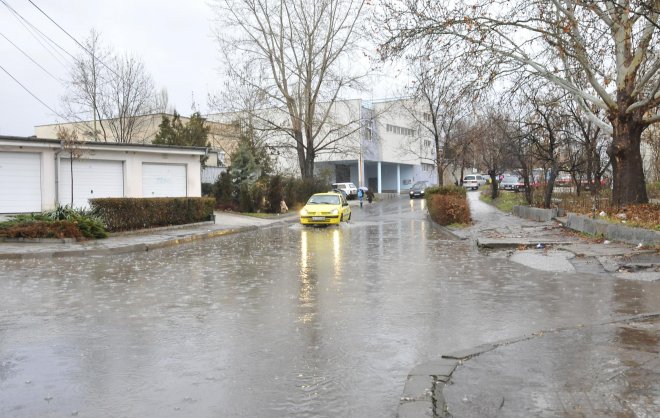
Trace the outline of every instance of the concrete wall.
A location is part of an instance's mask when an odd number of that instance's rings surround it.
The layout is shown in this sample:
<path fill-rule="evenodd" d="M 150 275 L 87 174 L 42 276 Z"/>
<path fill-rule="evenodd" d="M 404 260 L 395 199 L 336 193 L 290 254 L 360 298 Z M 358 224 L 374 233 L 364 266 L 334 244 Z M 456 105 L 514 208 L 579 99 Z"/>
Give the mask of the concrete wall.
<path fill-rule="evenodd" d="M 618 224 L 611 224 L 602 220 L 592 219 L 587 216 L 569 213 L 566 226 L 572 229 L 592 235 L 601 235 L 606 238 L 611 240 L 624 242 L 632 244 L 655 245 L 660 245 L 660 232 L 639 228 L 634 228 Z"/>

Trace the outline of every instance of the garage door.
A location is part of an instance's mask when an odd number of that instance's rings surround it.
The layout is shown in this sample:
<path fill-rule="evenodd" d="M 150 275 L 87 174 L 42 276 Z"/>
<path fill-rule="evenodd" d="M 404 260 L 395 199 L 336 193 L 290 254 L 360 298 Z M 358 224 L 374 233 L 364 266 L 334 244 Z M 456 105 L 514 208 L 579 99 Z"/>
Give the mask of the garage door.
<path fill-rule="evenodd" d="M 160 164 L 144 163 L 142 169 L 142 184 L 144 197 L 176 197 L 187 196 L 186 166 L 177 164 Z"/>
<path fill-rule="evenodd" d="M 22 153 L 0 152 L 0 213 L 40 212 L 42 208 L 41 203 L 41 155 L 38 153 Z"/>
<path fill-rule="evenodd" d="M 124 197 L 124 186 L 123 165 L 123 161 L 90 160 L 85 158 L 77 160 L 73 160 L 73 207 L 89 207 L 89 198 L 120 197 Z M 71 159 L 61 159 L 60 164 L 60 171 L 58 197 L 61 205 L 71 205 Z"/>

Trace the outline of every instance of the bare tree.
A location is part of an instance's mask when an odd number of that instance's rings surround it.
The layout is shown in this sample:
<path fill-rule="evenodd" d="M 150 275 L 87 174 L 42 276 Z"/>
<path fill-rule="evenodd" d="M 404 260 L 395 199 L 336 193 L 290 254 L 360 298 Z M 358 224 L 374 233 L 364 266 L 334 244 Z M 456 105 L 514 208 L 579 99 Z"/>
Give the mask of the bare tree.
<path fill-rule="evenodd" d="M 590 119 L 613 138 L 608 150 L 613 170 L 613 204 L 648 202 L 640 148 L 641 135 L 648 126 L 659 121 L 660 116 L 653 111 L 660 103 L 660 60 L 657 25 L 660 13 L 660 0 L 587 1 L 581 0 L 552 0 L 540 2 L 535 0 L 494 1 L 490 0 L 461 1 L 445 0 L 423 0 L 413 1 L 384 0 L 384 24 L 387 34 L 381 49 L 384 56 L 399 55 L 410 46 L 425 43 L 434 47 L 432 40 L 443 40 L 441 44 L 462 41 L 474 58 L 494 76 L 521 69 L 543 78 L 570 93 Z M 594 106 L 605 111 L 607 124 L 590 110 Z M 588 88 L 584 89 L 580 80 L 587 80 Z"/>
<path fill-rule="evenodd" d="M 81 148 L 81 144 L 78 139 L 77 133 L 73 130 L 69 130 L 60 126 L 57 133 L 57 137 L 61 142 L 62 149 L 69 154 L 70 160 L 70 173 L 71 185 L 70 183 L 71 200 L 70 207 L 73 208 L 74 204 L 74 175 L 73 168 L 74 160 L 80 159 L 85 151 Z"/>
<path fill-rule="evenodd" d="M 136 57 L 128 54 L 121 57 L 115 57 L 113 61 L 114 70 L 108 74 L 108 82 L 102 98 L 101 110 L 106 124 L 117 142 L 128 143 L 143 140 L 146 133 L 144 129 L 148 120 L 139 116 L 147 115 L 157 110 L 158 102 L 152 77 L 147 74 L 142 61 Z"/>
<path fill-rule="evenodd" d="M 143 139 L 142 125 L 147 121 L 139 116 L 149 114 L 166 105 L 166 95 L 156 96 L 153 80 L 147 73 L 142 62 L 138 58 L 128 55 L 119 58 L 108 48 L 103 46 L 98 33 L 93 30 L 84 44 L 86 50 L 75 59 L 70 74 L 67 91 L 62 100 L 65 115 L 82 126 L 82 134 L 88 136 L 97 141 L 135 142 Z"/>
<path fill-rule="evenodd" d="M 413 78 L 412 97 L 410 104 L 403 106 L 419 128 L 419 136 L 415 137 L 405 145 L 405 152 L 431 159 L 437 171 L 438 181 L 440 185 L 444 184 L 444 172 L 452 162 L 451 155 L 447 151 L 453 147 L 456 140 L 454 132 L 458 124 L 466 114 L 466 103 L 472 99 L 468 87 L 468 83 L 457 62 L 451 59 L 447 53 L 435 58 L 416 56 L 409 60 Z M 432 147 L 424 147 L 424 138 L 431 138 Z"/>
<path fill-rule="evenodd" d="M 83 135 L 90 133 L 93 140 L 97 141 L 102 140 L 107 142 L 108 136 L 99 107 L 105 86 L 107 82 L 106 77 L 107 72 L 102 63 L 109 59 L 110 51 L 102 45 L 99 33 L 92 30 L 84 44 L 86 51 L 76 58 L 70 72 L 70 78 L 67 84 L 67 93 L 61 98 L 64 110 L 64 115 L 75 121 L 81 121 L 84 127 Z"/>
<path fill-rule="evenodd" d="M 270 126 L 286 136 L 289 143 L 281 145 L 294 149 L 302 178 L 312 178 L 314 173 L 314 163 L 317 153 L 336 151 L 343 139 L 360 129 L 360 124 L 332 123 L 333 114 L 337 109 L 340 92 L 347 87 L 356 87 L 361 75 L 356 73 L 349 54 L 357 50 L 355 29 L 365 0 L 323 0 L 311 2 L 307 0 L 216 0 L 217 15 L 224 25 L 218 30 L 217 38 L 222 47 L 231 54 L 230 68 L 243 60 L 253 61 L 255 71 L 266 71 L 267 77 L 244 77 L 244 83 L 249 84 L 259 80 L 258 90 L 278 112 L 273 112 L 273 117 L 266 118 Z"/>

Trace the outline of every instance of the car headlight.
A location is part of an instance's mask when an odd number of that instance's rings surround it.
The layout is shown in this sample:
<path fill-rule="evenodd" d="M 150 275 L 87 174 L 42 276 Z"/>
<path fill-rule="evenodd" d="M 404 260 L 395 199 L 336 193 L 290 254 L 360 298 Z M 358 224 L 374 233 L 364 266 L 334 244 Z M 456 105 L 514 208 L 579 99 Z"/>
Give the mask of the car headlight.
<path fill-rule="evenodd" d="M 424 190 L 421 190 L 420 193 L 423 194 L 424 194 Z"/>
<path fill-rule="evenodd" d="M 333 215 L 338 215 L 339 212 L 338 209 L 337 210 L 336 208 L 332 210 L 331 213 Z"/>
<path fill-rule="evenodd" d="M 307 211 L 304 207 L 300 212 L 300 215 L 305 216 L 309 213 Z"/>

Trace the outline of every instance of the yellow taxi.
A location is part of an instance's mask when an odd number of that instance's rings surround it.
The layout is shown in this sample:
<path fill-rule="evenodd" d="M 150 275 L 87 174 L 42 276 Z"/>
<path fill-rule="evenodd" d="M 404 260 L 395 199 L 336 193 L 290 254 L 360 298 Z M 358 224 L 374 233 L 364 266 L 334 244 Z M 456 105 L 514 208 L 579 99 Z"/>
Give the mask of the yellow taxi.
<path fill-rule="evenodd" d="M 347 222 L 351 217 L 351 211 L 347 201 L 342 193 L 329 192 L 327 193 L 318 193 L 311 196 L 300 212 L 300 222 L 304 225 L 337 225 L 342 221 Z"/>

